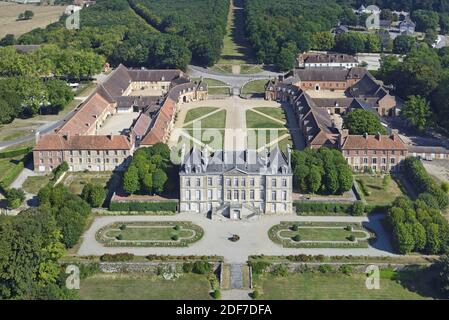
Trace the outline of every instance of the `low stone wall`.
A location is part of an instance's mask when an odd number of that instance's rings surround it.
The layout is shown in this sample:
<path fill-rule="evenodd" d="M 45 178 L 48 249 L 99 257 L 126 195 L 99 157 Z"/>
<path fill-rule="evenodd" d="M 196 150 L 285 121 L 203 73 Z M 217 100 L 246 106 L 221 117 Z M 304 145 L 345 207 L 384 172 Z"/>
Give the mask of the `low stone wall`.
<path fill-rule="evenodd" d="M 181 270 L 183 265 L 186 262 L 100 262 L 99 265 L 101 272 L 108 273 L 146 273 L 157 274 L 159 268 L 168 266 L 176 269 L 177 270 Z M 214 271 L 216 271 L 220 266 L 220 262 L 210 262 Z M 193 261 L 185 261 L 190 263 Z"/>
<path fill-rule="evenodd" d="M 322 265 L 329 265 L 336 269 L 343 265 L 348 265 L 352 267 L 353 272 L 360 273 L 366 272 L 366 268 L 371 265 L 377 266 L 380 268 L 390 268 L 396 271 L 399 271 L 412 266 L 418 266 L 418 264 L 413 265 L 413 264 L 387 263 L 367 263 L 337 262 L 328 263 L 322 262 L 290 262 L 282 263 L 272 263 L 268 269 L 270 272 L 275 270 L 276 266 L 281 265 L 286 266 L 289 272 L 300 272 L 312 269 L 318 269 Z M 427 264 L 419 264 L 419 266 L 430 266 L 431 263 Z"/>

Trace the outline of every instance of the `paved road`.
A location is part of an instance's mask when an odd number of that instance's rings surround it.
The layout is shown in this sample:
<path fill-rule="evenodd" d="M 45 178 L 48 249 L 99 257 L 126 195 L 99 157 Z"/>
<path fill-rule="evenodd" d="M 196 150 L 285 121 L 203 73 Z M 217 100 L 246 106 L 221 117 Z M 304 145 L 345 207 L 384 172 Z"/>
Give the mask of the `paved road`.
<path fill-rule="evenodd" d="M 71 110 L 59 120 L 55 121 L 44 121 L 44 124 L 35 130 L 41 134 L 41 135 L 49 133 L 53 131 L 57 128 L 61 126 L 64 122 L 72 116 L 75 110 Z M 35 134 L 34 134 L 18 138 L 13 140 L 2 142 L 0 144 L 0 150 L 6 148 L 16 145 L 32 141 L 36 138 Z M 94 83 L 98 84 L 103 82 L 107 77 L 107 76 L 103 74 L 98 75 L 94 76 Z M 78 96 L 73 99 L 78 100 L 79 104 L 78 105 L 82 104 L 89 96 Z"/>
<path fill-rule="evenodd" d="M 245 263 L 250 255 L 280 255 L 303 254 L 334 256 L 336 255 L 371 256 L 390 256 L 394 255 L 386 233 L 381 224 L 382 215 L 373 215 L 369 217 L 356 217 L 344 216 L 340 217 L 320 216 L 319 217 L 290 215 L 263 216 L 253 221 L 213 221 L 197 214 L 183 213 L 173 216 L 106 216 L 96 218 L 90 227 L 83 236 L 83 241 L 76 255 L 83 256 L 94 255 L 98 256 L 107 253 L 113 254 L 123 252 L 129 252 L 142 257 L 149 254 L 166 255 L 216 255 L 223 256 L 226 263 Z M 357 222 L 362 223 L 375 232 L 378 240 L 368 248 L 356 248 L 352 249 L 342 248 L 325 249 L 315 248 L 285 248 L 272 242 L 268 237 L 267 233 L 270 228 L 282 221 L 315 221 L 338 222 Z M 131 248 L 117 247 L 106 247 L 96 241 L 95 236 L 99 229 L 111 223 L 129 221 L 190 221 L 201 226 L 205 231 L 204 238 L 187 248 L 151 248 L 135 247 Z M 234 234 L 240 235 L 240 241 L 233 243 L 227 239 Z"/>
<path fill-rule="evenodd" d="M 239 90 L 245 84 L 250 81 L 262 79 L 271 79 L 277 77 L 283 73 L 279 73 L 270 71 L 264 71 L 260 73 L 254 74 L 225 74 L 213 71 L 199 66 L 189 65 L 188 68 L 188 73 L 190 77 L 195 78 L 201 78 L 199 77 L 209 78 L 221 81 L 231 86 L 231 88 Z"/>

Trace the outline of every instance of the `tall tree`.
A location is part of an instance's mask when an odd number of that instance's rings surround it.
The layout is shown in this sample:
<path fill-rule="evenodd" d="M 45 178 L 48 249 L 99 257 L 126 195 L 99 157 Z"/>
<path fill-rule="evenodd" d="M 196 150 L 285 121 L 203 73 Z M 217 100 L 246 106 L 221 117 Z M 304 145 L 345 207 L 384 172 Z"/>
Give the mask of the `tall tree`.
<path fill-rule="evenodd" d="M 409 96 L 403 107 L 402 107 L 400 115 L 405 118 L 414 126 L 419 130 L 422 131 L 428 127 L 431 121 L 431 117 L 432 115 L 429 102 L 423 97 L 419 96 Z"/>
<path fill-rule="evenodd" d="M 383 134 L 387 134 L 385 127 L 381 123 L 379 117 L 373 113 L 367 110 L 362 109 L 358 109 L 351 112 L 344 117 L 344 127 L 348 129 L 350 134 L 361 135 L 366 133 L 371 135 L 379 133 Z"/>

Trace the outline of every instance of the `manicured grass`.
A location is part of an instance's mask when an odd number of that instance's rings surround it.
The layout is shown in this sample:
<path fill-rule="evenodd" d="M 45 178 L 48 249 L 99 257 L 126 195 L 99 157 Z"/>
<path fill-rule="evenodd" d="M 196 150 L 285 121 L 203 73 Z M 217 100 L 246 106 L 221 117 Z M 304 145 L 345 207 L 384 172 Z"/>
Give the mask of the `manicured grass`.
<path fill-rule="evenodd" d="M 298 231 L 284 230 L 280 232 L 280 236 L 288 238 L 292 238 L 297 235 L 300 235 L 301 240 L 308 241 L 347 241 L 349 236 L 353 235 L 357 238 L 364 238 L 365 234 L 357 231 L 353 232 L 342 229 L 344 228 L 339 229 L 309 228 L 300 228 Z"/>
<path fill-rule="evenodd" d="M 215 65 L 209 69 L 211 69 L 213 71 L 228 74 L 232 74 L 232 65 Z"/>
<path fill-rule="evenodd" d="M 0 159 L 0 183 L 5 182 L 6 186 L 8 186 L 15 180 L 22 170 L 23 168 L 22 162 L 23 156 L 19 156 L 19 157 Z"/>
<path fill-rule="evenodd" d="M 155 276 L 143 274 L 99 274 L 81 281 L 79 294 L 82 300 L 185 300 L 189 299 L 196 300 L 212 299 L 209 294 L 210 286 L 206 276 L 194 274 L 184 274 L 179 278 L 175 280 L 164 280 Z"/>
<path fill-rule="evenodd" d="M 1 142 L 14 140 L 19 138 L 22 137 L 32 134 L 30 131 L 24 130 L 3 130 L 3 132 L 0 128 L 0 140 Z"/>
<path fill-rule="evenodd" d="M 285 135 L 285 134 L 289 134 L 283 138 L 279 141 L 277 143 L 281 151 L 286 152 L 287 145 L 293 146 L 292 142 L 291 137 L 288 130 L 280 129 L 282 130 L 269 130 L 265 131 L 261 130 L 254 130 L 253 132 L 249 131 L 250 136 L 251 135 L 255 134 L 256 140 L 254 145 L 254 141 L 250 140 L 254 138 L 248 139 L 248 148 L 254 148 L 258 149 Z M 277 144 L 274 144 L 269 147 L 270 150 L 274 148 Z M 261 141 L 258 140 L 261 139 Z"/>
<path fill-rule="evenodd" d="M 203 82 L 205 82 L 209 87 L 212 86 L 226 87 L 229 85 L 219 80 L 208 78 L 203 78 Z M 193 81 L 198 81 L 201 79 L 199 78 L 192 78 Z"/>
<path fill-rule="evenodd" d="M 362 225 L 357 223 L 339 224 L 331 223 L 324 223 L 319 224 L 303 222 L 280 222 L 282 223 L 272 226 L 268 232 L 270 240 L 285 247 L 316 247 L 323 248 L 346 247 L 362 247 L 364 248 L 368 246 L 367 240 L 363 240 L 368 235 L 362 231 L 364 231 Z M 350 241 L 349 237 L 353 235 L 358 241 Z M 293 238 L 298 235 L 300 236 L 300 241 L 297 241 Z M 348 226 L 352 227 L 352 231 L 344 230 Z M 293 230 L 294 225 L 299 226 L 298 230 Z"/>
<path fill-rule="evenodd" d="M 26 192 L 37 195 L 40 189 L 42 188 L 49 183 L 52 177 L 51 175 L 48 175 L 44 176 L 31 176 L 27 178 L 24 182 L 22 187 Z"/>
<path fill-rule="evenodd" d="M 410 300 L 415 299 L 428 299 L 436 293 L 430 286 L 429 278 L 413 277 L 414 284 L 422 294 L 413 292 L 402 285 L 394 278 L 399 274 L 395 272 L 381 272 L 380 289 L 376 290 L 367 290 L 365 284 L 366 278 L 365 274 L 361 273 L 346 275 L 339 273 L 320 273 L 304 272 L 291 274 L 286 277 L 276 277 L 272 275 L 254 275 L 254 282 L 257 289 L 262 293 L 261 299 L 298 300 L 320 300 L 324 299 L 335 300 L 377 300 L 406 299 Z"/>
<path fill-rule="evenodd" d="M 286 122 L 286 119 L 284 111 L 282 108 L 262 107 L 257 107 L 252 109 L 267 115 L 268 116 L 284 122 Z"/>
<path fill-rule="evenodd" d="M 181 136 L 179 139 L 178 143 L 183 143 L 183 140 L 185 143 L 185 139 L 190 139 L 192 144 L 196 144 L 190 137 L 200 140 L 203 143 L 208 145 L 213 148 L 218 149 L 222 149 L 224 144 L 224 140 L 225 132 L 223 129 L 217 129 L 219 133 L 218 140 L 213 136 L 206 138 L 207 135 L 205 130 L 204 130 L 182 129 L 189 135 L 189 137 Z M 197 137 L 198 131 L 200 131 L 200 135 L 198 136 Z M 213 132 L 208 132 L 211 133 Z"/>
<path fill-rule="evenodd" d="M 286 126 L 285 125 L 258 113 L 253 111 L 251 109 L 246 111 L 246 124 L 247 128 L 283 128 Z"/>
<path fill-rule="evenodd" d="M 193 231 L 189 230 L 181 230 L 177 231 L 172 227 L 162 227 L 158 228 L 150 227 L 139 227 L 135 228 L 130 226 L 123 230 L 110 230 L 105 233 L 106 236 L 115 238 L 121 234 L 122 240 L 129 240 L 133 241 L 138 240 L 155 240 L 170 241 L 175 235 L 181 238 L 187 238 L 193 235 Z"/>
<path fill-rule="evenodd" d="M 199 108 L 192 109 L 188 111 L 185 118 L 184 123 L 187 123 L 192 121 L 198 118 L 208 114 L 212 112 L 217 110 L 219 108 L 213 107 L 197 107 Z"/>
<path fill-rule="evenodd" d="M 242 89 L 242 94 L 251 94 L 264 93 L 265 91 L 265 86 L 268 81 L 269 80 L 253 80 L 255 81 L 248 82 Z"/>
<path fill-rule="evenodd" d="M 361 175 L 357 175 L 355 178 L 360 187 L 360 181 L 362 181 L 366 187 L 369 194 L 367 195 L 365 194 L 363 195 L 368 204 L 373 205 L 388 205 L 396 199 L 396 197 L 403 195 L 403 194 L 396 181 L 392 177 L 386 189 L 383 185 L 383 179 L 381 176 Z"/>
<path fill-rule="evenodd" d="M 208 90 L 208 94 L 211 95 L 230 95 L 230 88 L 228 87 L 209 87 Z"/>
<path fill-rule="evenodd" d="M 241 68 L 240 73 L 243 74 L 254 74 L 259 73 L 264 71 L 260 65 L 242 65 Z"/>
<path fill-rule="evenodd" d="M 107 184 L 113 174 L 114 173 L 108 172 L 70 172 L 66 174 L 62 183 L 74 194 L 81 194 L 82 191 L 85 185 L 89 183 L 98 184 L 103 185 L 101 186 L 107 187 Z"/>
<path fill-rule="evenodd" d="M 142 222 L 135 221 L 131 222 L 120 222 L 107 225 L 103 227 L 97 232 L 96 237 L 97 241 L 102 242 L 105 246 L 126 247 L 185 247 L 201 239 L 204 233 L 202 228 L 190 222 L 184 221 L 174 222 L 176 221 L 162 221 Z M 178 239 L 173 239 L 174 236 L 178 236 Z"/>
<path fill-rule="evenodd" d="M 200 125 L 203 129 L 215 128 L 220 129 L 225 128 L 226 122 L 226 110 L 221 110 L 217 112 L 200 120 L 191 122 L 190 124 L 187 124 L 186 128 L 194 128 L 195 125 Z M 186 119 L 184 123 L 188 123 L 187 118 L 194 120 L 211 112 L 217 110 L 217 108 L 208 112 L 205 110 L 197 110 L 202 108 L 198 108 L 189 111 L 186 116 Z M 190 112 L 194 112 L 194 114 L 189 115 Z"/>

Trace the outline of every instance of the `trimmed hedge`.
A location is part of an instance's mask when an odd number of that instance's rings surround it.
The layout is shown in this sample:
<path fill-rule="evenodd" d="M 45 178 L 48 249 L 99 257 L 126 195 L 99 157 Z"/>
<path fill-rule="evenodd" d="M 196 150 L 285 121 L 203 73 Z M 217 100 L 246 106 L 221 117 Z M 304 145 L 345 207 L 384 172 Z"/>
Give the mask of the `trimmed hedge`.
<path fill-rule="evenodd" d="M 178 201 L 171 201 L 149 202 L 115 202 L 111 201 L 109 208 L 110 211 L 166 211 L 175 212 L 177 211 Z"/>
<path fill-rule="evenodd" d="M 306 212 L 334 213 L 338 213 L 351 214 L 351 209 L 353 205 L 352 203 L 345 203 L 323 202 L 313 202 L 295 201 L 294 206 L 296 207 L 297 213 Z"/>
<path fill-rule="evenodd" d="M 428 193 L 435 197 L 440 209 L 443 210 L 448 207 L 449 203 L 449 198 L 447 194 L 440 187 L 430 175 L 428 174 L 420 160 L 417 158 L 409 157 L 404 160 L 403 168 L 404 170 L 404 175 L 408 180 L 414 187 L 419 194 Z"/>
<path fill-rule="evenodd" d="M 10 158 L 22 155 L 24 155 L 32 151 L 34 149 L 31 147 L 25 147 L 27 148 L 22 148 L 14 150 L 8 151 L 0 152 L 0 159 Z"/>
<path fill-rule="evenodd" d="M 305 213 L 325 213 L 328 215 L 339 215 L 344 214 L 351 215 L 355 215 L 353 210 L 355 205 L 358 203 L 364 203 L 360 201 L 353 203 L 345 203 L 323 202 L 314 202 L 294 201 L 294 205 L 298 214 Z M 367 214 L 376 213 L 385 213 L 389 210 L 389 205 L 370 205 L 364 204 L 364 210 Z"/>
<path fill-rule="evenodd" d="M 134 259 L 134 254 L 130 253 L 119 253 L 115 254 L 105 254 L 100 257 L 100 261 L 105 262 L 123 262 L 130 261 Z"/>

